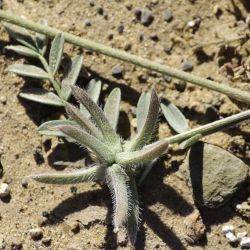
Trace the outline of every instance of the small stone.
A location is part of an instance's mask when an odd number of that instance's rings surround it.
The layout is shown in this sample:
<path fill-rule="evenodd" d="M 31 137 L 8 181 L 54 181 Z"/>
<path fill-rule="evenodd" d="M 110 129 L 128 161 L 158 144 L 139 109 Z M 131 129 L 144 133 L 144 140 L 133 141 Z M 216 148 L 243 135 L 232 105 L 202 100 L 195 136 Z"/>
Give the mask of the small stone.
<path fill-rule="evenodd" d="M 166 10 L 163 15 L 164 21 L 169 22 L 171 22 L 173 18 L 173 16 L 171 10 Z"/>
<path fill-rule="evenodd" d="M 0 186 L 0 198 L 4 198 L 10 195 L 10 189 L 8 184 L 6 183 L 1 183 Z"/>
<path fill-rule="evenodd" d="M 77 187 L 75 186 L 71 186 L 70 189 L 72 194 L 76 194 L 77 192 Z"/>
<path fill-rule="evenodd" d="M 177 91 L 181 92 L 185 91 L 187 84 L 185 81 L 176 79 L 175 78 L 174 83 L 175 87 Z"/>
<path fill-rule="evenodd" d="M 224 235 L 228 233 L 229 232 L 234 232 L 234 226 L 232 225 L 225 225 L 222 227 L 222 231 Z"/>
<path fill-rule="evenodd" d="M 33 150 L 33 155 L 35 160 L 38 165 L 40 165 L 44 163 L 45 162 L 42 152 L 42 148 L 39 146 L 34 149 Z"/>
<path fill-rule="evenodd" d="M 5 105 L 7 103 L 7 99 L 6 96 L 0 96 L 0 102 Z"/>
<path fill-rule="evenodd" d="M 154 18 L 154 16 L 153 16 L 151 11 L 144 9 L 141 11 L 141 16 L 140 20 L 143 25 L 148 26 L 153 22 Z"/>
<path fill-rule="evenodd" d="M 43 237 L 43 233 L 42 229 L 38 228 L 33 228 L 35 229 L 31 229 L 29 232 L 30 235 L 33 240 L 37 240 L 42 238 Z"/>
<path fill-rule="evenodd" d="M 155 33 L 151 33 L 150 35 L 150 39 L 156 42 L 159 41 L 159 38 L 157 34 Z"/>
<path fill-rule="evenodd" d="M 241 243 L 240 241 L 240 246 L 244 248 L 250 248 L 250 237 L 246 237 L 242 238 Z"/>
<path fill-rule="evenodd" d="M 247 236 L 247 232 L 246 231 L 244 232 L 237 233 L 237 235 L 236 236 L 239 241 L 240 241 Z"/>
<path fill-rule="evenodd" d="M 112 40 L 114 36 L 113 33 L 109 33 L 107 37 L 109 39 L 107 40 Z"/>
<path fill-rule="evenodd" d="M 183 63 L 182 70 L 185 71 L 189 71 L 189 72 L 193 70 L 193 63 L 190 61 L 186 61 Z"/>
<path fill-rule="evenodd" d="M 196 19 L 189 21 L 187 24 L 188 27 L 194 29 L 198 29 L 200 25 L 201 19 L 200 18 L 196 18 Z"/>
<path fill-rule="evenodd" d="M 144 34 L 143 33 L 139 33 L 139 40 L 141 43 L 144 39 Z"/>
<path fill-rule="evenodd" d="M 84 22 L 85 27 L 88 27 L 92 25 L 92 23 L 90 19 L 86 19 Z"/>
<path fill-rule="evenodd" d="M 126 1 L 128 2 L 125 2 L 125 5 L 128 10 L 131 10 L 133 6 L 131 2 L 130 1 Z"/>
<path fill-rule="evenodd" d="M 225 234 L 226 239 L 227 237 L 228 242 L 233 243 L 237 242 L 238 240 L 236 236 L 233 234 L 235 233 L 229 232 Z"/>
<path fill-rule="evenodd" d="M 104 10 L 103 16 L 105 20 L 108 20 L 109 14 L 105 11 Z"/>
<path fill-rule="evenodd" d="M 140 20 L 141 18 L 142 9 L 138 7 L 137 6 L 134 10 L 134 14 L 136 18 L 136 19 Z"/>
<path fill-rule="evenodd" d="M 118 78 L 122 77 L 123 73 L 123 69 L 120 64 L 115 65 L 112 69 L 112 74 L 113 76 Z"/>
<path fill-rule="evenodd" d="M 43 217 L 48 218 L 49 218 L 50 215 L 49 212 L 45 211 L 43 211 L 42 214 Z"/>
<path fill-rule="evenodd" d="M 11 249 L 12 250 L 21 250 L 22 248 L 22 243 L 19 238 L 14 238 L 13 240 L 12 238 Z"/>
<path fill-rule="evenodd" d="M 51 243 L 51 238 L 49 237 L 45 237 L 47 238 L 42 239 L 42 243 L 47 246 L 49 246 Z"/>
<path fill-rule="evenodd" d="M 97 7 L 96 11 L 99 15 L 103 15 L 104 11 L 102 7 Z"/>
<path fill-rule="evenodd" d="M 95 0 L 90 0 L 89 3 L 91 7 L 95 6 Z"/>
<path fill-rule="evenodd" d="M 26 178 L 24 178 L 21 180 L 21 184 L 23 188 L 27 188 L 28 186 L 28 182 Z"/>
<path fill-rule="evenodd" d="M 80 229 L 79 224 L 77 221 L 75 221 L 71 223 L 70 226 L 71 231 L 75 234 L 79 232 Z"/>
<path fill-rule="evenodd" d="M 222 10 L 220 6 L 218 5 L 214 5 L 213 10 L 213 14 L 217 17 L 218 17 L 222 14 Z"/>
<path fill-rule="evenodd" d="M 118 33 L 121 34 L 122 34 L 125 28 L 126 27 L 122 24 L 120 24 L 117 29 Z"/>

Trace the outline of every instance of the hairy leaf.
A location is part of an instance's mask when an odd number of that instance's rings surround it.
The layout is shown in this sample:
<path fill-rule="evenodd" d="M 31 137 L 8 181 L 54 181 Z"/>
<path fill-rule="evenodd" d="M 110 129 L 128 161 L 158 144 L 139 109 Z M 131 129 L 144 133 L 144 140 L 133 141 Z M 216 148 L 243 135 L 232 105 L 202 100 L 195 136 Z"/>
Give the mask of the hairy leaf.
<path fill-rule="evenodd" d="M 104 174 L 103 169 L 97 166 L 93 166 L 95 167 L 90 167 L 92 168 L 78 170 L 66 173 L 46 173 L 34 175 L 30 177 L 39 182 L 51 184 L 74 184 L 84 182 L 88 182 L 93 181 L 104 178 Z"/>
<path fill-rule="evenodd" d="M 191 146 L 197 142 L 202 138 L 202 134 L 197 134 L 193 136 L 186 140 L 182 142 L 181 143 L 179 146 L 180 149 L 185 149 Z"/>
<path fill-rule="evenodd" d="M 128 147 L 126 145 L 127 151 L 134 151 L 139 149 L 146 145 L 152 138 L 156 124 L 157 124 L 158 115 L 159 111 L 159 100 L 157 95 L 154 89 L 153 88 L 150 94 L 150 102 L 149 104 L 147 116 L 143 125 L 143 126 L 139 132 L 132 141 L 128 143 Z"/>
<path fill-rule="evenodd" d="M 117 232 L 122 225 L 127 222 L 128 215 L 129 211 L 129 198 L 131 194 L 130 193 L 128 183 L 128 177 L 122 167 L 116 164 L 115 164 L 110 167 L 107 168 L 105 175 L 106 182 L 111 192 L 114 209 L 113 222 L 114 228 L 114 232 Z"/>
<path fill-rule="evenodd" d="M 35 51 L 34 50 L 24 46 L 20 45 L 15 45 L 17 46 L 6 46 L 5 48 L 9 50 L 11 50 L 21 55 L 23 55 L 29 57 L 38 58 L 39 54 Z"/>
<path fill-rule="evenodd" d="M 56 71 L 57 72 L 60 65 L 63 53 L 64 43 L 64 38 L 62 33 L 58 33 L 53 40 L 50 51 L 49 58 L 49 66 L 52 74 L 55 75 Z"/>
<path fill-rule="evenodd" d="M 174 104 L 169 102 L 170 101 L 165 101 L 167 102 L 161 103 L 161 107 L 163 112 L 163 114 L 168 123 L 172 128 L 174 130 L 178 133 L 181 133 L 186 131 L 190 129 L 188 123 L 186 119 L 182 113 Z"/>
<path fill-rule="evenodd" d="M 150 102 L 150 94 L 145 92 L 144 91 L 141 95 L 137 104 L 136 114 L 137 122 L 137 132 L 139 133 L 143 127 L 146 121 L 147 116 Z"/>
<path fill-rule="evenodd" d="M 48 43 L 48 37 L 45 35 L 40 33 L 36 33 L 35 37 L 36 45 L 36 46 L 41 54 L 44 55 L 45 55 L 47 49 Z M 38 21 L 38 23 L 43 25 L 47 26 L 48 24 L 47 20 L 43 19 L 42 19 Z"/>
<path fill-rule="evenodd" d="M 112 163 L 113 163 L 114 159 L 114 155 L 110 148 L 102 142 L 93 136 L 87 133 L 83 130 L 71 125 L 61 125 L 63 126 L 58 126 L 59 130 L 63 132 L 66 135 L 72 138 L 78 142 L 92 150 L 94 152 L 95 152 L 99 160 L 105 164 Z"/>
<path fill-rule="evenodd" d="M 108 143 L 113 144 L 114 148 L 113 149 L 114 151 L 119 150 L 121 150 L 120 139 L 118 135 L 117 135 L 112 127 L 108 121 L 102 110 L 99 107 L 92 99 L 87 93 L 86 91 L 76 86 L 72 86 L 72 92 L 76 99 L 81 103 L 82 103 L 91 115 L 100 131 L 101 131 L 104 137 L 104 139 L 106 139 Z"/>
<path fill-rule="evenodd" d="M 75 125 L 77 124 L 73 121 L 69 120 L 50 120 L 52 121 L 48 121 L 40 125 L 37 130 L 40 134 L 51 136 L 59 136 L 63 137 L 65 136 L 57 127 L 61 125 Z"/>
<path fill-rule="evenodd" d="M 71 94 L 71 85 L 74 85 L 76 82 L 80 72 L 83 60 L 83 57 L 81 56 L 75 56 L 70 62 L 68 66 L 66 74 L 63 80 L 62 79 L 61 96 L 64 100 L 68 100 Z"/>
<path fill-rule="evenodd" d="M 130 207 L 127 224 L 128 236 L 130 241 L 132 245 L 134 245 L 136 241 L 138 228 L 139 228 L 140 220 L 140 212 L 139 205 L 137 188 L 135 180 L 133 176 L 131 174 L 129 184 L 131 195 L 129 196 L 130 202 L 129 200 Z"/>
<path fill-rule="evenodd" d="M 144 168 L 142 173 L 138 182 L 138 186 L 140 186 L 143 182 L 151 170 L 152 168 L 155 164 L 157 160 L 158 159 L 155 159 L 149 162 L 144 164 Z"/>
<path fill-rule="evenodd" d="M 132 166 L 137 165 L 141 165 L 150 161 L 160 156 L 165 153 L 168 147 L 168 143 L 164 140 L 161 140 L 146 146 L 143 148 L 139 150 L 131 152 L 123 152 L 116 154 L 116 162 L 121 165 L 128 165 Z"/>
<path fill-rule="evenodd" d="M 49 77 L 49 75 L 43 70 L 37 67 L 32 65 L 14 64 L 15 65 L 11 65 L 6 69 L 10 72 L 12 72 L 22 76 L 30 77 L 40 79 L 48 79 Z"/>
<path fill-rule="evenodd" d="M 17 26 L 7 23 L 4 24 L 5 29 L 10 36 L 10 37 L 14 39 L 25 46 L 28 47 L 33 50 L 36 51 L 36 48 L 33 40 L 32 37 L 29 32 L 25 29 L 21 27 Z"/>
<path fill-rule="evenodd" d="M 98 103 L 99 98 L 101 91 L 101 86 L 102 84 L 100 80 L 96 79 L 92 79 L 88 84 L 87 88 L 87 92 L 88 94 L 92 99 L 95 103 Z M 90 117 L 90 114 L 86 108 L 80 103 L 80 109 L 82 113 L 83 113 L 88 117 Z"/>
<path fill-rule="evenodd" d="M 106 101 L 104 108 L 104 112 L 107 118 L 115 131 L 116 131 L 119 118 L 121 96 L 121 92 L 119 88 L 115 88 L 109 95 Z"/>
<path fill-rule="evenodd" d="M 40 103 L 41 103 L 54 106 L 64 106 L 64 104 L 58 96 L 53 93 L 43 89 L 33 88 L 29 88 L 31 89 L 22 90 L 24 91 L 20 93 L 19 96 L 25 99 Z"/>
<path fill-rule="evenodd" d="M 65 106 L 66 111 L 69 116 L 70 117 L 78 124 L 86 130 L 86 131 L 94 136 L 99 139 L 102 140 L 102 135 L 101 133 L 91 121 L 83 114 L 80 110 L 69 103 L 66 103 Z"/>

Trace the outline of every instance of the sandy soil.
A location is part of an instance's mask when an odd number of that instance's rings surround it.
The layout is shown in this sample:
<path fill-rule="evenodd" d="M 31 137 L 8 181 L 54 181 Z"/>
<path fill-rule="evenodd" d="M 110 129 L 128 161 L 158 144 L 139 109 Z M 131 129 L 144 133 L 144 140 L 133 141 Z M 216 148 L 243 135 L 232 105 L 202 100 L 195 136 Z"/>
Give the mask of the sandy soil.
<path fill-rule="evenodd" d="M 68 161 L 80 159 L 84 153 L 76 146 L 64 143 L 56 138 L 41 137 L 35 130 L 42 122 L 65 115 L 63 109 L 48 107 L 19 99 L 18 94 L 22 88 L 39 84 L 36 80 L 26 79 L 6 73 L 5 68 L 12 63 L 24 61 L 22 57 L 4 50 L 4 46 L 11 43 L 1 24 L 0 34 L 0 150 L 3 173 L 0 181 L 8 183 L 11 189 L 11 198 L 0 201 L 0 235 L 6 243 L 6 249 L 79 249 L 131 249 L 122 232 L 117 237 L 112 231 L 110 219 L 112 208 L 108 189 L 97 184 L 85 184 L 77 185 L 77 194 L 72 193 L 71 186 L 56 186 L 39 184 L 28 180 L 28 186 L 24 188 L 24 177 L 34 173 L 52 170 L 54 160 L 64 160 Z M 190 1 L 186 0 L 118 1 L 45 0 L 41 1 L 27 0 L 5 0 L 3 8 L 33 20 L 46 17 L 50 25 L 83 37 L 148 58 L 181 69 L 184 61 L 191 61 L 194 67 L 193 73 L 205 77 L 209 77 L 245 90 L 250 91 L 250 82 L 244 70 L 244 63 L 249 55 L 250 41 L 236 41 L 227 46 L 219 44 L 204 46 L 203 50 L 194 50 L 195 46 L 221 40 L 228 40 L 243 36 L 250 32 L 245 22 L 246 17 L 250 10 L 249 1 L 232 0 Z M 246 200 L 249 195 L 249 188 L 247 184 L 227 205 L 215 210 L 201 208 L 197 210 L 180 166 L 186 153 L 170 151 L 167 157 L 155 167 L 143 186 L 139 189 L 142 212 L 142 223 L 135 249 L 231 249 L 239 246 L 230 246 L 220 230 L 225 223 L 233 224 L 238 232 L 246 231 L 250 234 L 248 219 L 236 212 L 235 205 Z M 125 137 L 129 137 L 135 129 L 128 124 L 135 119 L 130 109 L 137 103 L 140 92 L 154 85 L 160 95 L 168 98 L 183 110 L 192 127 L 206 123 L 220 116 L 232 115 L 248 107 L 232 101 L 223 95 L 150 72 L 134 66 L 66 44 L 64 52 L 71 56 L 80 53 L 84 53 L 84 64 L 93 75 L 101 78 L 108 91 L 117 86 L 121 87 L 123 100 L 119 132 Z M 207 137 L 206 140 L 232 152 L 248 164 L 250 163 L 249 139 L 250 127 L 246 125 Z M 134 13 L 136 7 L 147 8 L 152 11 L 154 18 L 153 23 L 146 27 L 136 20 Z M 170 136 L 173 132 L 162 119 L 159 128 L 159 138 Z M 112 76 L 112 67 L 118 63 L 124 68 L 124 75 L 122 79 L 117 79 Z M 29 230 L 41 227 L 44 236 L 36 240 L 30 239 Z M 173 19 L 169 22 L 164 21 L 163 12 L 168 9 L 172 11 Z M 196 27 L 190 28 L 188 22 L 197 19 Z M 237 78 L 237 67 L 243 67 L 243 73 Z M 105 16 L 98 14 L 98 7 L 103 7 Z M 120 34 L 117 27 L 124 24 L 124 31 Z M 78 84 L 85 84 L 86 80 L 80 79 Z M 90 20 L 91 26 L 84 25 Z"/>

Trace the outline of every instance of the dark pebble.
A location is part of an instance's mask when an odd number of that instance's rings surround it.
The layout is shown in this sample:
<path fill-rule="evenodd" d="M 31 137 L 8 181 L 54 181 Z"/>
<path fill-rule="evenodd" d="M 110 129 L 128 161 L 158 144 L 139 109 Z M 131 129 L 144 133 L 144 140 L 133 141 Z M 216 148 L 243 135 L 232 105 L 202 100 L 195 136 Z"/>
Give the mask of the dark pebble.
<path fill-rule="evenodd" d="M 144 39 L 144 34 L 143 33 L 139 33 L 139 40 L 141 43 Z"/>
<path fill-rule="evenodd" d="M 86 19 L 84 22 L 84 24 L 87 28 L 88 27 L 92 25 L 92 23 L 90 19 Z"/>
<path fill-rule="evenodd" d="M 151 35 L 150 33 L 150 39 L 156 42 L 159 41 L 159 38 L 157 34 L 156 33 L 152 33 Z"/>
<path fill-rule="evenodd" d="M 168 22 L 172 21 L 173 17 L 172 12 L 170 10 L 166 10 L 164 13 L 163 17 L 164 19 L 164 21 Z"/>
<path fill-rule="evenodd" d="M 103 16 L 105 20 L 108 20 L 109 14 L 105 11 L 104 10 Z"/>
<path fill-rule="evenodd" d="M 90 2 L 89 3 L 91 7 L 95 6 L 95 1 L 94 0 L 90 0 Z"/>
<path fill-rule="evenodd" d="M 39 147 L 36 147 L 33 151 L 33 155 L 35 160 L 38 165 L 40 165 L 44 163 L 45 161 L 42 153 L 42 149 L 39 145 Z"/>
<path fill-rule="evenodd" d="M 96 11 L 99 15 L 103 15 L 104 11 L 102 7 L 98 7 L 96 10 Z"/>
<path fill-rule="evenodd" d="M 182 92 L 186 89 L 186 85 L 187 85 L 185 81 L 181 80 L 177 80 L 177 78 L 174 82 L 174 83 L 176 90 L 180 91 L 178 92 Z"/>
<path fill-rule="evenodd" d="M 118 33 L 121 34 L 122 34 L 125 28 L 126 27 L 122 24 L 120 24 L 117 29 Z"/>
<path fill-rule="evenodd" d="M 27 188 L 28 186 L 28 182 L 26 178 L 24 178 L 21 180 L 21 184 L 23 188 Z"/>
<path fill-rule="evenodd" d="M 72 194 L 76 194 L 77 192 L 77 187 L 75 186 L 71 186 L 70 189 Z"/>
<path fill-rule="evenodd" d="M 49 218 L 50 214 L 46 211 L 43 211 L 42 214 L 43 217 L 48 218 Z"/>
<path fill-rule="evenodd" d="M 117 78 L 122 77 L 123 73 L 123 67 L 122 69 L 121 65 L 118 64 L 116 65 L 112 68 L 112 75 L 115 77 L 119 77 Z"/>
<path fill-rule="evenodd" d="M 141 11 L 141 18 L 140 20 L 143 25 L 148 26 L 153 22 L 154 18 L 151 11 L 145 9 Z"/>
<path fill-rule="evenodd" d="M 134 9 L 134 14 L 136 18 L 136 19 L 140 20 L 141 18 L 142 9 L 138 7 Z"/>
<path fill-rule="evenodd" d="M 107 34 L 109 35 L 107 36 L 108 40 L 112 40 L 114 36 L 113 33 L 109 33 L 111 34 Z"/>
<path fill-rule="evenodd" d="M 182 70 L 185 71 L 189 71 L 189 72 L 193 70 L 193 63 L 190 61 L 186 61 L 183 63 Z"/>
<path fill-rule="evenodd" d="M 16 239 L 12 240 L 11 246 L 11 250 L 21 250 L 22 248 L 22 244 L 19 239 Z"/>

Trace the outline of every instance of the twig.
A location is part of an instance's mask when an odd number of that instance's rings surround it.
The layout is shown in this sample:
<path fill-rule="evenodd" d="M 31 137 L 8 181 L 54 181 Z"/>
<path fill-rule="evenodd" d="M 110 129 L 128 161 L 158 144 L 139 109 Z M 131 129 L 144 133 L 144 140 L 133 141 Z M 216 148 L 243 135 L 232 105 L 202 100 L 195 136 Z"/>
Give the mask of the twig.
<path fill-rule="evenodd" d="M 66 41 L 70 43 L 86 49 L 106 55 L 114 58 L 134 64 L 144 68 L 177 78 L 212 90 L 217 91 L 226 95 L 234 99 L 245 103 L 250 104 L 250 93 L 229 86 L 224 84 L 215 82 L 189 73 L 184 72 L 180 70 L 148 60 L 121 50 L 108 47 L 98 43 L 82 38 L 76 36 L 66 32 L 62 32 Z M 46 35 L 50 37 L 53 37 L 60 32 L 61 33 L 62 31 L 51 27 L 42 25 L 38 23 L 28 20 L 26 20 L 18 16 L 2 10 L 0 10 L 0 20 L 1 20 L 20 26 L 24 27 L 29 29 Z"/>
<path fill-rule="evenodd" d="M 231 116 L 208 124 L 182 133 L 165 139 L 170 143 L 168 144 L 179 143 L 194 136 L 200 133 L 203 137 L 204 136 L 214 133 L 218 131 L 223 130 L 236 124 L 246 120 L 250 119 L 250 110 L 247 110 Z"/>

